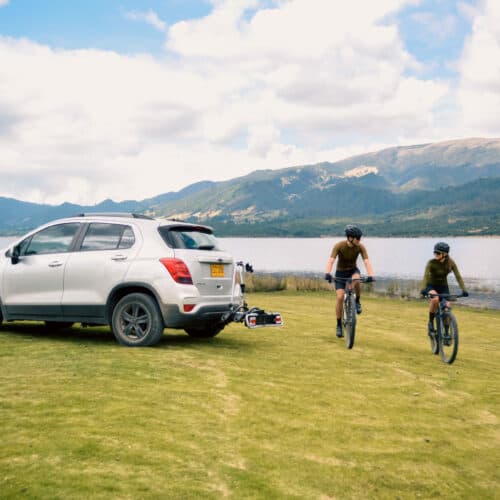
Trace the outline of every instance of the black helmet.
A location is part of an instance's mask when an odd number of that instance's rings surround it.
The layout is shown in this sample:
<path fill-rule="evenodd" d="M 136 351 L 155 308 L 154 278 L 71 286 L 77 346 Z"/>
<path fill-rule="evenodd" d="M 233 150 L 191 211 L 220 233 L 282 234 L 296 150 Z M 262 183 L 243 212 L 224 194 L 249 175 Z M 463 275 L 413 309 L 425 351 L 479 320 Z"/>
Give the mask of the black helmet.
<path fill-rule="evenodd" d="M 352 237 L 358 239 L 360 239 L 362 235 L 362 232 L 357 226 L 353 225 L 347 225 L 345 228 L 345 233 L 347 237 Z"/>
<path fill-rule="evenodd" d="M 439 242 L 435 244 L 434 249 L 435 252 L 448 253 L 449 253 L 450 248 L 448 244 L 444 242 Z"/>

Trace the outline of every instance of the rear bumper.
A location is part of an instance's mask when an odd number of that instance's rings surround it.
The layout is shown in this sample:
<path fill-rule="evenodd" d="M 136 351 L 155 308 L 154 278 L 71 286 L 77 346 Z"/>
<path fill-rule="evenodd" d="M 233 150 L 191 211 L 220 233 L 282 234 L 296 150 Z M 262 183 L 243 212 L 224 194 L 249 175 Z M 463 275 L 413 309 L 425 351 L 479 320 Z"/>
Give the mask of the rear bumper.
<path fill-rule="evenodd" d="M 231 304 L 225 303 L 227 304 L 221 304 L 201 306 L 197 307 L 195 311 L 188 313 L 182 313 L 177 305 L 166 305 L 162 310 L 165 327 L 170 328 L 183 328 L 193 326 L 199 326 L 217 323 L 226 312 L 230 310 Z"/>

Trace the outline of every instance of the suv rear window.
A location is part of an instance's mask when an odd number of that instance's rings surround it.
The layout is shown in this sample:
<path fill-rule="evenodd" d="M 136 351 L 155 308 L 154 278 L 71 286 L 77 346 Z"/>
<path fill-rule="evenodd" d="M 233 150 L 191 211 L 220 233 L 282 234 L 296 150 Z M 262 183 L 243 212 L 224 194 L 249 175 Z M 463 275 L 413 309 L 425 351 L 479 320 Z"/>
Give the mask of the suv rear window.
<path fill-rule="evenodd" d="M 180 226 L 168 227 L 164 226 L 159 228 L 160 234 L 169 247 L 179 249 L 206 250 L 220 250 L 219 244 L 217 240 L 213 235 L 209 229 L 201 227 Z"/>

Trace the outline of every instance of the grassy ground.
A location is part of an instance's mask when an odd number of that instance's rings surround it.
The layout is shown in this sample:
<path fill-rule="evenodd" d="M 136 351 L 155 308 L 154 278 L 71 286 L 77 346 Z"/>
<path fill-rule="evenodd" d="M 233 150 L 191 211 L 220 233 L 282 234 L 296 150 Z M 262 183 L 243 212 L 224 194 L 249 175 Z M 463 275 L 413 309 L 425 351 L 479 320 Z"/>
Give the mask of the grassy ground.
<path fill-rule="evenodd" d="M 251 294 L 249 303 L 283 313 L 286 327 L 249 330 L 234 324 L 212 340 L 194 340 L 181 333 L 168 332 L 156 348 L 130 349 L 118 346 L 107 328 L 74 329 L 69 333 L 49 333 L 40 326 L 18 323 L 3 325 L 0 332 L 0 498 L 321 498 L 500 498 L 500 438 L 499 419 L 500 313 L 455 307 L 461 333 L 458 360 L 450 367 L 431 354 L 425 332 L 427 304 L 367 297 L 358 324 L 356 344 L 351 352 L 334 335 L 332 293 Z"/>

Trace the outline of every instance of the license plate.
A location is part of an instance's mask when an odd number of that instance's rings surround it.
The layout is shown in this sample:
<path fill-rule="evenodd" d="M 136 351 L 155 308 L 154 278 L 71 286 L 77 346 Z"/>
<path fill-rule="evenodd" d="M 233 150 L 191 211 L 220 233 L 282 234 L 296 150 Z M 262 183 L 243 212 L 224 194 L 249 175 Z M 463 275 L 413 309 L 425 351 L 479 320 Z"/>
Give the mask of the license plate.
<path fill-rule="evenodd" d="M 211 273 L 211 277 L 214 277 L 219 278 L 224 277 L 224 266 L 221 264 L 211 264 L 210 267 Z"/>

